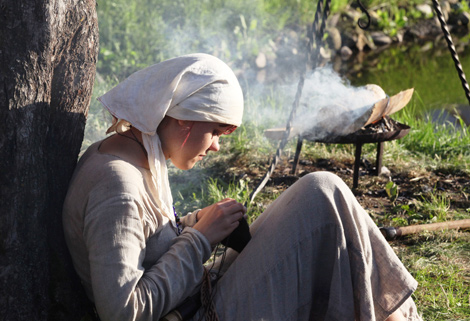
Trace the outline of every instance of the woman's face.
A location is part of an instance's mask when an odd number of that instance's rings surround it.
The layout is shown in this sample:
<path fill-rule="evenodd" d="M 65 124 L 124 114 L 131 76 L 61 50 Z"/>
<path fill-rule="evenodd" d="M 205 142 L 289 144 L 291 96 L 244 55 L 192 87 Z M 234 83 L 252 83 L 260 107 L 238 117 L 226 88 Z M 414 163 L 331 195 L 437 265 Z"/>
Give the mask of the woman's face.
<path fill-rule="evenodd" d="M 171 144 L 164 144 L 163 148 L 166 157 L 170 159 L 177 168 L 185 170 L 190 169 L 210 151 L 216 152 L 220 149 L 219 144 L 219 139 L 221 135 L 231 132 L 234 127 L 229 125 L 211 122 L 202 122 L 196 121 L 192 122 L 186 121 L 177 121 L 180 128 L 179 135 L 178 133 Z"/>

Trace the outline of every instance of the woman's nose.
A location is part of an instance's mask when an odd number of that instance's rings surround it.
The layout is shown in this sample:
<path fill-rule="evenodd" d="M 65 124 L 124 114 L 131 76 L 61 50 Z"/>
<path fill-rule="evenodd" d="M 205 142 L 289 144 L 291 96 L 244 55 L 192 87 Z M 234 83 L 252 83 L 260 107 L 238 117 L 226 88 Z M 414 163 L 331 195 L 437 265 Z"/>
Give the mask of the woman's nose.
<path fill-rule="evenodd" d="M 209 146 L 209 150 L 214 151 L 216 152 L 220 150 L 219 141 L 219 136 L 215 136 L 210 147 Z"/>

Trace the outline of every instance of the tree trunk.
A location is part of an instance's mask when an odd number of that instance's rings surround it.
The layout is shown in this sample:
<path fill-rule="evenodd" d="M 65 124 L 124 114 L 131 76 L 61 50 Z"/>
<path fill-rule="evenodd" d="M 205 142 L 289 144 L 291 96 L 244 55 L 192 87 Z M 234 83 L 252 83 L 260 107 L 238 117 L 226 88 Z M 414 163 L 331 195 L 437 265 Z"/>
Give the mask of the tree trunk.
<path fill-rule="evenodd" d="M 98 49 L 98 31 L 95 0 L 0 0 L 0 320 L 80 320 L 89 306 L 74 272 L 64 240 L 61 219 L 61 210 L 67 187 L 76 163 L 82 140 L 95 74 Z"/>

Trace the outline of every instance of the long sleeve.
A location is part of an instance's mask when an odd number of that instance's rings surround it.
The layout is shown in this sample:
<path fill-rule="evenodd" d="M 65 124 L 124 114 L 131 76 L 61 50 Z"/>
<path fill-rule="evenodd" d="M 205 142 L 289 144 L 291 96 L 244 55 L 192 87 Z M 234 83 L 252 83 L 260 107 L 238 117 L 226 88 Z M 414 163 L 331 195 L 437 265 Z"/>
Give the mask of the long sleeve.
<path fill-rule="evenodd" d="M 146 215 L 144 205 L 132 195 L 139 193 L 126 193 L 115 195 L 103 201 L 103 195 L 107 192 L 108 186 L 99 186 L 91 194 L 88 202 L 84 226 L 84 237 L 89 254 L 90 272 L 94 298 L 101 320 L 155 320 L 175 306 L 191 293 L 201 280 L 203 273 L 203 264 L 210 256 L 210 245 L 205 237 L 196 230 L 187 227 L 180 236 L 175 238 L 168 251 L 149 269 L 145 270 L 142 264 L 145 256 L 146 245 L 142 218 Z M 125 186 L 128 191 L 132 191 L 132 186 Z"/>
<path fill-rule="evenodd" d="M 201 209 L 194 210 L 196 211 L 191 212 L 184 216 L 180 218 L 183 227 L 193 227 L 197 222 L 197 218 L 196 220 L 197 214 L 200 210 Z"/>
<path fill-rule="evenodd" d="M 154 193 L 150 183 L 152 176 L 148 170 L 135 167 L 114 156 L 97 152 L 96 143 L 81 158 L 70 184 L 64 205 L 63 220 L 65 237 L 73 260 L 74 266 L 90 299 L 94 301 L 101 319 L 105 321 L 132 320 L 157 320 L 187 297 L 199 285 L 203 275 L 203 263 L 210 257 L 211 249 L 209 242 L 200 232 L 190 227 L 186 227 L 181 235 L 177 236 L 168 219 L 160 214 L 153 197 Z"/>

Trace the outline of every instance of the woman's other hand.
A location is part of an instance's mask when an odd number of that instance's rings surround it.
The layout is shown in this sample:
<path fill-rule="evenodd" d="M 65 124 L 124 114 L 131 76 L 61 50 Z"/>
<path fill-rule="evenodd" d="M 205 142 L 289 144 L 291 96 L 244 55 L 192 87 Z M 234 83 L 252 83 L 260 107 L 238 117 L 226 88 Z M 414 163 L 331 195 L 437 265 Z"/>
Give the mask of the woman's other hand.
<path fill-rule="evenodd" d="M 239 221 L 245 216 L 246 210 L 245 206 L 233 199 L 227 198 L 203 209 L 198 212 L 197 215 L 198 222 L 193 227 L 202 233 L 208 240 L 212 246 L 214 246 L 226 237 L 239 225 Z"/>

